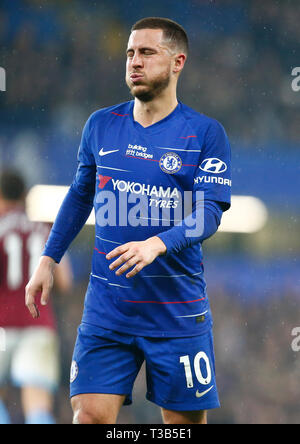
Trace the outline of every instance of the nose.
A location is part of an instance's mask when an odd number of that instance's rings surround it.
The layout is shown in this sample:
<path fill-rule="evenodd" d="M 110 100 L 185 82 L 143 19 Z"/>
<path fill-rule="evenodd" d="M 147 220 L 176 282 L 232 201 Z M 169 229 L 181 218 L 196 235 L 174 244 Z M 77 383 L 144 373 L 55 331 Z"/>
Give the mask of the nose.
<path fill-rule="evenodd" d="M 136 51 L 131 60 L 131 64 L 133 68 L 141 67 L 143 64 L 141 55 L 137 52 Z"/>

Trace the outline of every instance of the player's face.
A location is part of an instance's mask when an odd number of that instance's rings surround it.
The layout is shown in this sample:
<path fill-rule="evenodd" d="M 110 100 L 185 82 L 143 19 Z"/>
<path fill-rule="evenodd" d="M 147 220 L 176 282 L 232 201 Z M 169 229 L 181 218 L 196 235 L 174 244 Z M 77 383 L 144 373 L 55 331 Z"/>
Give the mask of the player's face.
<path fill-rule="evenodd" d="M 132 32 L 129 39 L 127 51 L 126 78 L 126 82 L 133 96 L 145 102 L 151 101 L 167 88 L 170 82 L 172 70 L 172 65 L 173 55 L 170 48 L 163 40 L 163 31 L 154 29 L 143 29 Z"/>

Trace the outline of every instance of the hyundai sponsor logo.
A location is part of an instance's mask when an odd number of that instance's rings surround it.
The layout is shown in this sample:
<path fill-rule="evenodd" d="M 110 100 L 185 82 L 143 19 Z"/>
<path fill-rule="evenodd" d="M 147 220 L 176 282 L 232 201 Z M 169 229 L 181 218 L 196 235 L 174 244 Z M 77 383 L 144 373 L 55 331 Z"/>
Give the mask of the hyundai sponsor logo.
<path fill-rule="evenodd" d="M 199 167 L 201 170 L 206 172 L 218 174 L 225 172 L 227 170 L 227 166 L 224 162 L 217 158 L 208 158 L 203 161 Z"/>
<path fill-rule="evenodd" d="M 204 184 L 202 183 L 209 184 L 217 184 L 231 187 L 232 186 L 232 182 L 230 179 L 222 178 L 224 177 L 208 176 L 199 176 L 195 178 L 194 179 L 194 184 Z"/>

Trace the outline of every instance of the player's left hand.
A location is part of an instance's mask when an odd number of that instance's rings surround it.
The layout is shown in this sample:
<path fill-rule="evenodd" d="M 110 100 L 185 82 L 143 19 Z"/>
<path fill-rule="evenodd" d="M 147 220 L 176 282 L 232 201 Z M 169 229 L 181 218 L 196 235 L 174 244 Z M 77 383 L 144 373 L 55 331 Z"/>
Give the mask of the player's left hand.
<path fill-rule="evenodd" d="M 106 255 L 106 259 L 110 260 L 118 256 L 118 259 L 108 266 L 112 271 L 121 266 L 116 272 L 117 277 L 121 275 L 131 268 L 134 267 L 130 272 L 126 274 L 126 278 L 131 278 L 141 271 L 144 267 L 150 264 L 160 255 L 166 253 L 166 247 L 162 240 L 159 237 L 155 236 L 144 241 L 130 242 L 122 245 L 116 248 Z"/>

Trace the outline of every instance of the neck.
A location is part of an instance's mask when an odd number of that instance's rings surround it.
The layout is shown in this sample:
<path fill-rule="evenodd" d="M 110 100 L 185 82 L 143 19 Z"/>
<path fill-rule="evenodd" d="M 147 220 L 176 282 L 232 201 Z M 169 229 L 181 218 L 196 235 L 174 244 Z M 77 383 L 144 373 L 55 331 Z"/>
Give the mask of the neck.
<path fill-rule="evenodd" d="M 144 127 L 152 125 L 163 119 L 173 112 L 178 104 L 176 94 L 166 94 L 162 94 L 155 98 L 149 102 L 143 102 L 136 98 L 135 99 L 133 114 L 135 120 Z"/>

